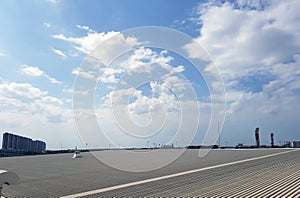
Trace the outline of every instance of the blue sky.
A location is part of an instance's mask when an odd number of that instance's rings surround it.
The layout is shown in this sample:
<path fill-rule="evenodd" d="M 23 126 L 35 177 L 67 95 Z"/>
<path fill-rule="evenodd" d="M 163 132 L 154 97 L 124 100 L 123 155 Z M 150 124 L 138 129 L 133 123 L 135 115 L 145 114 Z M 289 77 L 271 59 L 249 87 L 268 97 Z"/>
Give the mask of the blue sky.
<path fill-rule="evenodd" d="M 100 57 L 104 60 L 114 52 L 105 47 L 105 41 L 112 41 L 115 48 L 129 47 L 135 49 L 116 60 L 110 69 L 95 71 L 98 75 L 98 88 L 95 94 L 95 113 L 105 135 L 117 146 L 144 146 L 147 141 L 165 144 L 176 142 L 178 146 L 190 143 L 185 136 L 196 136 L 192 143 L 198 144 L 203 143 L 205 135 L 217 131 L 217 122 L 211 122 L 211 128 L 207 129 L 213 115 L 222 125 L 221 144 L 226 145 L 234 145 L 238 143 L 253 144 L 255 127 L 261 127 L 262 144 L 270 144 L 269 134 L 274 131 L 276 143 L 286 140 L 300 139 L 298 123 L 300 78 L 300 41 L 299 0 L 279 1 L 273 0 L 261 2 L 245 1 L 157 1 L 135 1 L 131 0 L 119 1 L 65 1 L 61 0 L 29 1 L 7 1 L 0 1 L 0 87 L 0 133 L 7 131 L 47 141 L 49 149 L 65 148 L 82 147 L 88 142 L 95 147 L 105 147 L 111 143 L 101 142 L 96 145 L 91 144 L 96 134 L 81 132 L 74 116 L 72 94 L 80 94 L 73 89 L 77 78 L 91 79 L 95 77 L 91 68 L 83 66 L 88 63 L 84 58 L 95 49 L 104 50 Z M 139 36 L 130 38 L 123 32 L 128 29 L 145 26 L 157 26 L 170 28 L 182 32 L 191 38 L 191 43 L 183 43 L 180 47 L 185 56 L 163 49 L 144 47 Z M 115 109 L 119 113 L 126 109 L 132 124 L 115 121 L 108 104 L 120 98 L 119 103 L 113 102 Z M 133 85 L 144 77 L 152 79 L 144 86 Z M 183 127 L 177 139 L 172 139 L 181 122 Z M 140 134 L 134 128 L 133 124 L 147 128 Z M 183 132 L 194 130 L 192 126 L 199 119 L 199 127 L 193 133 Z M 209 60 L 203 57 L 203 53 L 197 46 L 204 48 L 209 55 Z M 198 61 L 202 70 L 198 71 L 192 63 Z M 218 114 L 212 114 L 211 106 L 217 106 Z M 161 117 L 165 119 L 164 124 L 153 118 Z M 197 105 L 200 117 L 193 110 Z M 226 101 L 222 100 L 224 89 L 225 87 Z M 220 105 L 226 103 L 226 112 Z M 152 129 L 158 130 L 155 136 Z M 122 121 L 127 118 L 119 117 Z M 127 96 L 127 103 L 123 103 Z"/>

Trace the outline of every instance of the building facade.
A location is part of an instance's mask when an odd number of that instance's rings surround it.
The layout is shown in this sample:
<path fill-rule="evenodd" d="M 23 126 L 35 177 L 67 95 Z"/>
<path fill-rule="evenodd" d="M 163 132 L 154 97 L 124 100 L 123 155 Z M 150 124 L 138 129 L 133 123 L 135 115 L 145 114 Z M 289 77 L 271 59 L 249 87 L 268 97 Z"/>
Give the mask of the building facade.
<path fill-rule="evenodd" d="M 296 148 L 300 148 L 300 140 L 296 141 L 293 141 L 293 147 Z"/>
<path fill-rule="evenodd" d="M 2 150 L 5 151 L 19 153 L 40 153 L 45 152 L 46 148 L 46 143 L 42 141 L 38 140 L 33 141 L 32 139 L 13 134 L 6 132 L 3 134 L 2 145 Z"/>

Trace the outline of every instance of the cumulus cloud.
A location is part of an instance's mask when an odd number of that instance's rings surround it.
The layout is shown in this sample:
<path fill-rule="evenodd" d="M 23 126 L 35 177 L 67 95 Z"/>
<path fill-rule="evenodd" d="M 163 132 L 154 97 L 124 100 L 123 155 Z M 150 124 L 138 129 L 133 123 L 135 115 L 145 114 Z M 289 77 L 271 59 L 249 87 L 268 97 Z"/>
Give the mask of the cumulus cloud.
<path fill-rule="evenodd" d="M 99 82 L 108 83 L 116 83 L 120 80 L 119 79 L 117 76 L 121 74 L 122 72 L 123 74 L 123 70 L 121 69 L 108 68 L 104 68 L 102 72 L 102 74 L 98 79 Z"/>
<path fill-rule="evenodd" d="M 41 116 L 40 118 L 50 122 L 65 122 L 70 120 L 71 116 L 70 112 L 69 112 L 63 108 L 63 101 L 60 99 L 49 95 L 47 91 L 43 91 L 27 83 L 5 82 L 0 83 L 0 99 L 1 103 L 0 108 L 2 112 L 18 112 L 24 114 L 33 115 L 37 115 Z"/>
<path fill-rule="evenodd" d="M 140 45 L 137 39 L 133 37 L 125 37 L 122 33 L 113 31 L 105 33 L 104 31 L 99 33 L 91 29 L 86 26 L 76 26 L 79 28 L 87 30 L 88 29 L 87 35 L 80 37 L 68 37 L 63 34 L 52 35 L 53 38 L 65 41 L 73 44 L 74 48 L 78 51 L 85 54 L 89 54 L 90 57 L 96 58 L 106 65 L 110 64 L 113 60 L 119 56 L 125 51 L 131 50 L 135 46 Z M 96 47 L 101 43 L 101 49 Z M 89 53 L 94 52 L 91 54 Z"/>
<path fill-rule="evenodd" d="M 228 2 L 210 1 L 207 3 L 200 3 L 196 10 L 198 14 L 198 24 L 200 24 L 199 36 L 195 40 L 210 53 L 219 69 L 220 75 L 210 62 L 203 71 L 213 76 L 221 75 L 224 80 L 226 88 L 227 108 L 227 125 L 233 126 L 239 123 L 245 127 L 251 127 L 258 124 L 271 130 L 277 129 L 283 131 L 285 126 L 289 130 L 293 130 L 288 126 L 293 126 L 295 121 L 295 112 L 300 107 L 296 103 L 300 98 L 299 94 L 300 70 L 299 65 L 300 39 L 299 35 L 300 31 L 299 19 L 300 15 L 297 8 L 300 6 L 300 2 L 296 0 L 286 1 L 254 1 L 240 0 Z M 190 44 L 185 47 L 191 58 L 197 58 L 203 60 L 203 56 L 197 52 L 195 46 Z M 211 87 L 217 91 L 220 87 L 217 83 L 213 82 Z M 279 121 L 285 125 L 274 123 L 275 118 Z"/>
<path fill-rule="evenodd" d="M 28 83 L 23 83 L 3 81 L 0 84 L 0 123 L 2 131 L 7 131 L 28 137 L 29 137 L 46 141 L 48 149 L 52 149 L 71 148 L 75 145 L 82 148 L 84 147 L 78 137 L 73 120 L 73 112 L 71 108 L 67 108 L 64 100 L 49 94 L 47 91 L 38 88 Z M 59 139 L 52 137 L 59 137 Z"/>
<path fill-rule="evenodd" d="M 170 122 L 180 124 L 181 108 L 182 103 L 190 103 L 197 106 L 197 100 L 191 100 L 191 86 L 182 75 L 185 70 L 185 66 L 172 63 L 174 59 L 167 50 L 161 50 L 143 47 L 136 47 L 135 49 L 125 54 L 108 66 L 98 65 L 96 60 L 93 65 L 94 58 L 87 62 L 84 67 L 73 70 L 73 74 L 80 76 L 83 82 L 89 85 L 94 84 L 90 80 L 98 80 L 100 89 L 96 89 L 96 93 L 92 95 L 101 96 L 95 100 L 96 107 L 95 112 L 102 125 L 112 127 L 109 135 L 127 132 L 139 136 L 146 136 L 150 134 L 156 133 L 156 131 L 165 131 L 162 133 L 176 134 L 176 126 Z M 92 118 L 91 114 L 94 110 L 90 112 L 86 109 L 76 109 L 78 121 L 87 120 L 82 124 L 91 127 L 85 123 L 91 122 Z M 83 99 L 81 92 L 90 88 L 83 89 L 81 82 L 75 91 L 75 103 L 81 108 L 84 106 L 77 99 Z M 183 128 L 188 131 L 195 132 L 195 130 L 189 130 L 189 125 Z M 114 118 L 110 118 L 111 111 L 113 111 Z M 128 143 L 133 139 L 127 137 Z M 191 120 L 198 119 L 195 115 Z M 198 111 L 197 107 L 192 110 Z M 91 140 L 87 140 L 91 145 Z M 116 124 L 120 127 L 115 128 Z M 98 103 L 100 97 L 100 106 Z M 76 94 L 77 90 L 80 93 Z M 187 114 L 192 114 L 191 111 Z M 91 95 L 85 95 L 87 97 Z"/>
<path fill-rule="evenodd" d="M 37 67 L 30 66 L 26 65 L 22 65 L 21 70 L 20 68 L 20 73 L 28 76 L 35 77 L 42 76 L 44 75 L 44 71 L 41 70 Z"/>
<path fill-rule="evenodd" d="M 108 66 L 101 64 L 96 60 L 90 56 L 86 59 L 82 67 L 73 69 L 72 74 L 88 79 L 97 81 L 103 83 L 119 83 L 125 85 L 130 81 L 134 81 L 138 79 L 141 79 L 143 75 L 148 76 L 147 78 L 153 77 L 153 79 L 168 81 L 185 71 L 185 67 L 183 65 L 173 66 L 171 64 L 172 58 L 165 49 L 159 53 L 149 48 L 140 47 L 128 53 L 119 59 L 115 60 L 112 65 Z M 158 71 L 161 75 L 155 75 Z M 115 46 L 118 47 L 119 45 Z"/>
<path fill-rule="evenodd" d="M 163 85 L 156 82 L 151 82 L 150 84 L 151 88 L 151 92 L 156 93 L 156 97 L 150 97 L 142 94 L 142 90 L 139 90 L 132 87 L 128 89 L 119 89 L 111 92 L 107 95 L 107 99 L 111 102 L 113 106 L 115 105 L 119 106 L 120 105 L 125 105 L 126 108 L 128 108 L 129 112 L 135 114 L 139 115 L 151 112 L 152 111 L 159 112 L 164 111 L 179 110 L 179 102 L 175 94 Z M 130 99 L 133 101 L 129 103 Z"/>
<path fill-rule="evenodd" d="M 176 76 L 169 76 L 159 81 L 150 81 L 148 84 L 149 88 L 141 88 L 139 89 L 132 87 L 125 89 L 119 88 L 109 92 L 106 97 L 107 101 L 105 103 L 115 106 L 123 105 L 127 106 L 129 113 L 140 115 L 155 111 L 157 113 L 163 111 L 167 112 L 172 111 L 179 111 L 180 105 L 179 106 L 180 99 L 184 100 L 184 94 L 188 87 L 188 83 L 181 79 Z M 152 94 L 146 95 L 144 94 L 143 91 L 148 91 Z"/>
<path fill-rule="evenodd" d="M 299 3 L 298 1 L 287 1 L 281 2 L 269 1 L 264 4 L 260 3 L 252 3 L 248 1 L 239 1 L 229 3 L 211 2 L 204 4 L 200 4 L 198 8 L 199 20 L 202 25 L 200 31 L 200 36 L 195 40 L 200 44 L 206 48 L 214 58 L 216 64 L 217 64 L 229 90 L 241 81 L 239 80 L 258 73 L 274 76 L 282 80 L 281 76 L 288 72 L 291 76 L 295 75 L 295 71 L 289 73 L 289 69 L 281 73 L 275 71 L 280 63 L 282 68 L 290 68 L 289 62 L 298 62 L 295 57 L 299 52 L 300 46 L 299 27 L 299 20 L 294 20 L 300 16 L 297 10 Z M 186 45 L 191 58 L 196 58 L 197 52 L 193 51 L 193 45 Z M 204 71 L 215 75 L 219 75 L 211 67 L 209 63 Z M 201 52 L 198 58 L 202 59 Z"/>
<path fill-rule="evenodd" d="M 86 36 L 82 37 L 68 37 L 63 34 L 61 34 L 53 35 L 53 39 L 54 38 L 70 42 L 71 43 L 75 44 L 75 48 L 80 51 L 87 54 L 91 52 L 93 50 L 103 41 L 117 34 L 119 34 L 120 33 L 116 32 L 111 31 L 113 32 L 103 33 L 105 32 L 100 33 L 92 32 L 88 33 Z"/>
<path fill-rule="evenodd" d="M 250 73 L 259 70 L 268 70 L 274 64 L 281 62 L 288 61 L 292 58 L 294 54 L 299 52 L 299 47 L 300 41 L 299 36 L 299 22 L 295 19 L 299 15 L 297 9 L 299 1 L 269 2 L 264 9 L 252 9 L 258 7 L 263 7 L 262 3 L 253 5 L 246 1 L 238 1 L 237 6 L 236 4 L 227 2 L 222 4 L 218 3 L 216 4 L 212 3 L 204 5 L 200 4 L 199 9 L 201 14 L 199 18 L 202 25 L 200 32 L 200 37 L 195 39 L 210 52 L 221 71 L 224 78 L 235 78 L 235 73 L 246 76 Z M 195 57 L 196 52 L 193 52 L 192 47 L 189 48 L 191 57 Z M 287 20 L 288 17 L 293 20 Z"/>
<path fill-rule="evenodd" d="M 40 77 L 42 76 L 48 79 L 51 83 L 56 84 L 61 84 L 61 82 L 52 77 L 51 77 L 37 67 L 25 65 L 22 65 L 20 70 L 19 71 L 21 74 L 32 77 Z"/>
<path fill-rule="evenodd" d="M 125 70 L 128 74 L 135 73 L 150 73 L 159 68 L 163 69 L 164 70 L 169 73 L 170 73 L 170 75 L 183 72 L 185 70 L 184 66 L 180 65 L 181 66 L 175 67 L 171 66 L 170 63 L 173 59 L 174 58 L 168 55 L 167 54 L 167 50 L 164 50 L 159 53 L 152 50 L 153 49 L 141 47 L 135 50 L 134 50 L 133 54 L 128 57 L 128 58 L 121 63 L 120 62 L 120 67 Z"/>
<path fill-rule="evenodd" d="M 77 86 L 72 92 L 75 99 L 74 104 L 78 104 L 75 110 L 79 122 L 86 121 L 82 124 L 89 128 L 92 127 L 91 121 L 95 112 L 101 121 L 101 125 L 108 125 L 111 129 L 109 133 L 121 133 L 125 131 L 132 133 L 138 136 L 153 133 L 160 130 L 172 134 L 176 133 L 176 126 L 172 122 L 180 125 L 180 118 L 182 111 L 183 104 L 188 104 L 189 107 L 193 106 L 190 111 L 183 114 L 190 119 L 185 119 L 186 122 L 191 121 L 199 122 L 196 114 L 192 111 L 198 111 L 198 102 L 192 89 L 190 82 L 185 79 L 183 74 L 186 69 L 184 65 L 177 64 L 172 55 L 166 50 L 162 50 L 154 48 L 143 47 L 138 38 L 132 37 L 126 37 L 120 33 L 113 33 L 110 37 L 108 33 L 97 33 L 87 28 L 84 28 L 88 31 L 86 36 L 82 37 L 68 37 L 62 34 L 53 35 L 53 37 L 73 44 L 75 49 L 84 53 L 92 52 L 86 58 L 82 67 L 73 69 L 72 74 L 77 75 Z M 86 97 L 95 96 L 95 107 L 100 108 L 93 110 L 87 109 L 89 105 L 83 104 L 86 100 L 91 101 Z M 186 125 L 181 129 L 192 133 L 198 130 Z M 109 111 L 114 111 L 115 120 L 109 120 Z M 90 86 L 95 86 L 98 81 L 97 89 L 92 90 Z M 147 130 L 140 129 L 147 126 Z M 96 130 L 91 129 L 89 133 Z M 77 27 L 83 29 L 81 25 Z M 169 122 L 165 126 L 164 122 Z M 91 144 L 91 140 L 86 140 Z"/>

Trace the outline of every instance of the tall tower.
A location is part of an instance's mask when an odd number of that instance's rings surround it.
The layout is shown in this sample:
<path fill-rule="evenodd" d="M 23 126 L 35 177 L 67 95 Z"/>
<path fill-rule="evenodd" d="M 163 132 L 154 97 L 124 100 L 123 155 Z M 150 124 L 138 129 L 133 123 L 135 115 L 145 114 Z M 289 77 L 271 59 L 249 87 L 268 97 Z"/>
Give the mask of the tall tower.
<path fill-rule="evenodd" d="M 271 147 L 274 147 L 274 133 L 271 133 Z"/>
<path fill-rule="evenodd" d="M 260 141 L 259 132 L 259 128 L 256 128 L 255 130 L 255 134 L 256 146 L 259 147 L 260 145 Z"/>

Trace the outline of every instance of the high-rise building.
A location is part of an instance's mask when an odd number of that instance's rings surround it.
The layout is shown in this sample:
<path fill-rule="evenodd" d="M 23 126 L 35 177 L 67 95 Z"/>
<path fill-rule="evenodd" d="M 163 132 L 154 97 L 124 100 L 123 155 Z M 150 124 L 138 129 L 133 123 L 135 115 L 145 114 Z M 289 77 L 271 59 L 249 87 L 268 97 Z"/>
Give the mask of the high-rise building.
<path fill-rule="evenodd" d="M 31 147 L 31 151 L 34 152 L 39 153 L 45 151 L 46 146 L 45 142 L 37 140 L 33 141 L 32 140 Z"/>
<path fill-rule="evenodd" d="M 259 147 L 260 147 L 260 141 L 259 132 L 259 128 L 256 128 L 255 130 L 255 134 L 256 146 Z"/>
<path fill-rule="evenodd" d="M 274 147 L 274 133 L 271 133 L 271 147 Z"/>
<path fill-rule="evenodd" d="M 3 134 L 2 145 L 2 150 L 10 152 L 21 153 L 29 153 L 27 152 L 39 153 L 44 152 L 46 149 L 46 143 L 42 141 L 38 140 L 33 141 L 32 139 L 13 134 L 6 132 Z"/>
<path fill-rule="evenodd" d="M 294 140 L 293 143 L 293 147 L 296 148 L 300 148 L 300 141 L 299 140 L 297 141 Z"/>

